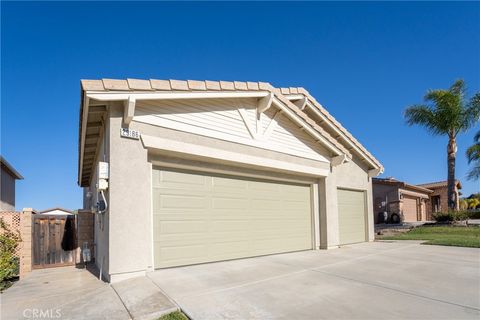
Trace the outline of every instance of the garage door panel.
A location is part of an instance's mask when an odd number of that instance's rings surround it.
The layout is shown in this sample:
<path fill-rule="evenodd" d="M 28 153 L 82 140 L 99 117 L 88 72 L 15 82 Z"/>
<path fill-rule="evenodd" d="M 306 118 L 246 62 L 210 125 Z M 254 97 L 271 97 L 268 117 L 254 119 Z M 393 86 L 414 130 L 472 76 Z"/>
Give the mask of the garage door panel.
<path fill-rule="evenodd" d="M 261 212 L 270 211 L 277 211 L 282 209 L 282 202 L 278 201 L 278 199 L 262 199 L 254 198 L 250 201 L 253 210 Z"/>
<path fill-rule="evenodd" d="M 208 228 L 208 224 L 204 221 L 194 221 L 190 220 L 184 221 L 180 221 L 161 221 L 159 228 L 159 232 L 162 234 L 179 234 L 188 233 L 203 232 Z"/>
<path fill-rule="evenodd" d="M 282 201 L 282 208 L 284 208 L 286 210 L 297 210 L 300 208 L 305 209 L 310 207 L 309 198 L 306 198 L 306 199 L 299 201 L 292 201 L 286 200 Z"/>
<path fill-rule="evenodd" d="M 180 172 L 160 171 L 158 182 L 165 186 L 172 187 L 172 185 L 177 185 L 181 187 L 183 186 L 189 189 L 189 185 L 205 185 L 207 177 L 199 175 L 194 175 L 187 173 Z"/>
<path fill-rule="evenodd" d="M 362 242 L 366 240 L 366 226 L 365 193 L 362 191 L 347 190 L 343 189 L 338 189 L 338 208 L 339 238 L 339 242 L 341 245 L 346 244 Z"/>
<path fill-rule="evenodd" d="M 276 183 L 259 181 L 249 181 L 248 183 L 248 187 L 250 190 L 261 191 L 265 191 L 270 193 L 273 192 L 278 192 L 280 189 L 280 185 Z"/>
<path fill-rule="evenodd" d="M 281 193 L 290 195 L 289 199 L 293 199 L 296 198 L 300 200 L 306 200 L 310 198 L 309 192 L 305 193 L 302 189 L 295 188 L 297 187 L 293 185 L 280 185 L 279 188 Z"/>
<path fill-rule="evenodd" d="M 289 251 L 304 250 L 306 244 L 304 239 L 301 237 L 296 238 L 289 238 L 288 240 L 282 241 L 282 239 L 274 238 L 270 238 L 260 239 L 255 242 L 254 249 L 255 253 L 260 254 L 265 254 L 278 253 L 285 252 L 285 250 Z"/>
<path fill-rule="evenodd" d="M 286 231 L 281 234 L 278 233 L 278 228 L 273 227 L 265 224 L 265 225 L 256 226 L 253 230 L 240 230 L 236 229 L 230 230 L 214 230 L 210 229 L 208 233 L 200 231 L 201 232 L 179 233 L 170 233 L 158 234 L 155 239 L 162 247 L 177 246 L 186 246 L 190 243 L 193 242 L 197 244 L 218 243 L 233 241 L 249 241 L 252 239 L 258 240 L 275 239 L 279 239 L 279 242 L 289 242 L 293 239 L 299 239 L 310 247 L 310 239 L 306 239 L 304 235 L 305 226 L 293 226 L 291 230 Z"/>
<path fill-rule="evenodd" d="M 159 248 L 155 255 L 158 260 L 157 263 L 161 261 L 172 261 L 172 262 L 181 260 L 187 261 L 191 261 L 198 260 L 207 255 L 207 246 L 203 245 L 190 245 L 188 246 L 165 247 Z"/>
<path fill-rule="evenodd" d="M 213 243 L 209 249 L 209 255 L 205 258 L 203 262 L 206 262 L 214 260 L 222 260 L 225 256 L 229 258 L 234 258 L 238 256 L 243 257 L 248 256 L 248 252 L 247 248 L 249 247 L 249 240 L 243 241 L 230 241 L 222 243 Z"/>
<path fill-rule="evenodd" d="M 404 196 L 403 199 L 403 207 L 404 221 L 410 222 L 415 221 L 417 221 L 417 209 L 418 211 L 417 204 L 417 199 L 413 197 Z"/>
<path fill-rule="evenodd" d="M 182 208 L 189 209 L 193 208 L 202 209 L 208 208 L 209 204 L 208 199 L 204 197 L 187 195 L 188 196 L 174 195 L 161 195 L 159 198 L 159 204 L 161 208 Z"/>
<path fill-rule="evenodd" d="M 240 180 L 218 177 L 212 177 L 212 184 L 214 191 L 218 192 L 222 192 L 222 190 L 226 192 L 232 192 L 232 190 L 246 190 L 248 187 L 248 181 L 244 181 Z"/>
<path fill-rule="evenodd" d="M 233 216 L 231 220 L 218 220 L 212 221 L 210 228 L 211 233 L 212 232 L 220 232 L 241 231 L 250 228 L 251 221 L 239 220 L 237 215 L 236 220 Z"/>
<path fill-rule="evenodd" d="M 177 172 L 171 171 L 167 174 L 162 174 L 162 170 L 154 170 L 156 177 L 153 184 L 154 208 L 154 251 L 156 268 L 248 257 L 257 255 L 312 249 L 312 236 L 310 198 L 310 187 L 306 185 L 293 185 L 274 182 L 250 180 L 243 178 L 227 177 L 194 173 L 182 173 L 176 178 Z M 191 177 L 195 183 L 188 183 Z"/>
<path fill-rule="evenodd" d="M 215 209 L 239 209 L 244 210 L 248 209 L 249 203 L 247 199 L 234 198 L 212 197 L 212 208 Z"/>

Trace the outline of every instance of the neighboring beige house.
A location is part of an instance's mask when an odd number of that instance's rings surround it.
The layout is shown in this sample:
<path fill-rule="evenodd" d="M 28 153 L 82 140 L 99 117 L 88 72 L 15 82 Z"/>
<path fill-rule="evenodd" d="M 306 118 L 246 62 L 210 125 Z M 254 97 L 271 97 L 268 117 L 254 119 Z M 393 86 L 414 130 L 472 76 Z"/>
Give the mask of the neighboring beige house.
<path fill-rule="evenodd" d="M 427 188 L 433 191 L 433 192 L 430 196 L 429 200 L 427 204 L 427 215 L 431 215 L 432 213 L 439 212 L 443 212 L 448 211 L 448 194 L 447 181 L 440 181 L 436 182 L 421 184 L 417 185 L 421 187 Z M 459 191 L 462 187 L 460 181 L 457 180 L 455 186 L 456 199 L 457 199 L 456 205 L 456 209 L 460 208 L 459 207 L 459 203 L 460 195 Z"/>
<path fill-rule="evenodd" d="M 54 207 L 56 208 L 52 208 L 37 212 L 38 214 L 51 215 L 70 215 L 74 214 L 73 211 L 58 207 Z"/>
<path fill-rule="evenodd" d="M 22 180 L 23 178 L 20 173 L 15 170 L 13 166 L 6 161 L 7 160 L 0 156 L 1 168 L 1 181 L 0 192 L 1 198 L 0 207 L 0 211 L 15 211 L 15 186 L 16 180 Z"/>
<path fill-rule="evenodd" d="M 431 218 L 427 213 L 427 205 L 429 198 L 433 191 L 423 187 L 413 185 L 391 178 L 373 178 L 373 191 L 374 207 L 375 223 L 379 222 L 383 222 L 378 215 L 384 212 L 388 212 L 388 216 L 391 222 L 400 221 L 406 222 L 425 221 L 431 220 Z"/>
<path fill-rule="evenodd" d="M 268 83 L 254 82 L 152 80 L 82 80 L 79 143 L 79 185 L 84 188 L 84 208 L 95 211 L 95 261 L 104 276 L 111 282 L 142 274 L 155 269 L 293 251 L 334 248 L 341 245 L 374 240 L 372 189 L 372 178 L 383 172 L 383 166 L 303 88 L 274 88 Z"/>

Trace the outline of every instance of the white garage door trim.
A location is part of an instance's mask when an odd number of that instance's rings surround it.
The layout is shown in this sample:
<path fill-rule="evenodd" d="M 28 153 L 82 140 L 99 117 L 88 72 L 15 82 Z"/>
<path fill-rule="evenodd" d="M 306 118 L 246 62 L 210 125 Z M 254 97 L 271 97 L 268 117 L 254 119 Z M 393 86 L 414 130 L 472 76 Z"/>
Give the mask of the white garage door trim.
<path fill-rule="evenodd" d="M 310 206 L 310 238 L 311 240 L 309 248 L 302 249 L 299 251 L 317 249 L 319 245 L 319 230 L 316 226 L 319 222 L 319 217 L 315 213 L 319 211 L 319 206 L 316 191 L 318 189 L 318 185 L 309 181 L 305 181 L 299 182 L 299 180 L 289 181 L 283 177 L 279 179 L 274 176 L 268 178 L 255 176 L 246 174 L 239 175 L 238 173 L 227 174 L 223 171 L 219 172 L 215 170 L 210 170 L 206 171 L 202 168 L 199 170 L 169 167 L 160 166 L 154 162 L 155 163 L 150 163 L 151 175 L 151 226 L 150 230 L 151 234 L 151 269 L 160 268 L 166 268 L 164 267 L 157 267 L 155 264 L 155 249 L 154 238 L 155 234 L 154 225 L 154 174 L 154 170 L 161 170 L 181 172 L 185 172 L 194 174 L 213 175 L 224 176 L 228 178 L 237 178 L 258 181 L 274 182 L 278 183 L 302 185 L 309 188 Z M 241 257 L 233 259 L 238 259 L 247 258 L 249 257 Z M 270 254 L 279 254 L 284 252 L 272 253 Z M 276 174 L 272 171 L 272 175 Z M 269 253 L 261 255 L 269 255 Z M 208 262 L 200 262 L 203 263 L 210 263 Z"/>
<path fill-rule="evenodd" d="M 339 245 L 345 245 L 364 242 L 368 241 L 368 218 L 367 213 L 368 215 L 367 200 L 367 194 L 366 190 L 347 188 L 337 188 L 337 194 L 338 216 L 339 216 L 338 229 Z M 362 193 L 363 207 L 364 238 L 363 240 L 355 241 L 342 242 L 341 237 L 342 235 L 341 230 L 340 211 L 339 198 L 338 194 L 340 191 L 355 192 Z"/>

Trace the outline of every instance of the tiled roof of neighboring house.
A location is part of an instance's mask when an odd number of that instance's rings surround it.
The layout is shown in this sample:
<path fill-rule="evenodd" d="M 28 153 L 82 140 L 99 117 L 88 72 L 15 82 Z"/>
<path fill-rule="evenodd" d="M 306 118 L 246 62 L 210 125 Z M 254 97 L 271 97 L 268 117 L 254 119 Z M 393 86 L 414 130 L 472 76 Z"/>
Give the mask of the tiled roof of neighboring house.
<path fill-rule="evenodd" d="M 373 183 L 376 184 L 395 185 L 399 187 L 412 189 L 418 191 L 426 193 L 432 193 L 433 191 L 425 187 L 416 185 L 409 184 L 405 182 L 392 178 L 373 178 Z"/>
<path fill-rule="evenodd" d="M 145 93 L 156 92 L 164 92 L 168 91 L 173 92 L 202 92 L 235 91 L 239 92 L 244 91 L 268 91 L 273 93 L 276 98 L 291 110 L 310 126 L 324 137 L 327 141 L 349 157 L 351 157 L 351 148 L 347 148 L 337 140 L 340 137 L 334 137 L 299 107 L 289 100 L 286 96 L 288 94 L 302 94 L 336 127 L 346 136 L 348 140 L 360 150 L 359 157 L 366 160 L 382 171 L 384 166 L 370 153 L 342 126 L 303 88 L 275 88 L 269 83 L 263 82 L 221 81 L 175 80 L 139 79 L 102 79 L 100 80 L 81 80 L 82 94 L 82 101 L 86 91 L 99 93 L 106 92 L 141 92 Z M 80 121 L 80 132 L 82 128 L 82 124 Z M 82 107 L 81 114 L 83 113 L 83 100 Z M 82 121 L 82 115 L 79 120 Z"/>
<path fill-rule="evenodd" d="M 417 186 L 420 186 L 426 188 L 434 188 L 447 187 L 448 181 L 444 180 L 446 181 L 431 182 L 431 183 L 418 184 Z M 456 180 L 457 188 L 461 190 L 462 186 L 459 180 Z"/>
<path fill-rule="evenodd" d="M 17 171 L 14 168 L 4 157 L 0 155 L 0 160 L 2 167 L 6 169 L 15 179 L 20 180 L 24 179 L 22 175 Z"/>

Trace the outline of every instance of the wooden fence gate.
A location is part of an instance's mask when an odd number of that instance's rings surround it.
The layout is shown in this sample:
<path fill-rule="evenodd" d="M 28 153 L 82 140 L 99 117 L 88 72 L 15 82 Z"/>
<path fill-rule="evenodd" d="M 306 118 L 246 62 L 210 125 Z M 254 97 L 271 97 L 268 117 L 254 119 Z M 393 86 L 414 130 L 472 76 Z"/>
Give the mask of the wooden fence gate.
<path fill-rule="evenodd" d="M 31 216 L 33 221 L 32 240 L 32 249 L 33 257 L 32 265 L 33 269 L 64 266 L 75 264 L 75 250 L 77 247 L 76 215 L 48 215 L 36 214 Z"/>

